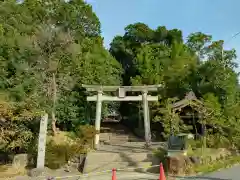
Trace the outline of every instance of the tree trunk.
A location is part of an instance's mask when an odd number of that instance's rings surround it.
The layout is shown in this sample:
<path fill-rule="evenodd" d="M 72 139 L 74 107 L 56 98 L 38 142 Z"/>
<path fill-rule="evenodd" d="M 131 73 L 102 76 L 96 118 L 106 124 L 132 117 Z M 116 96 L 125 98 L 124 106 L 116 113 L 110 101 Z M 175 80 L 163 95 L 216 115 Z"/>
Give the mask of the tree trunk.
<path fill-rule="evenodd" d="M 57 120 L 55 114 L 56 107 L 57 91 L 56 80 L 55 73 L 53 73 L 52 76 L 52 93 L 53 91 L 52 96 L 53 105 L 52 108 L 52 127 L 53 135 L 55 136 L 57 132 L 56 123 Z"/>
<path fill-rule="evenodd" d="M 53 136 L 55 136 L 57 132 L 56 123 L 55 111 L 54 113 L 52 110 L 52 126 Z"/>

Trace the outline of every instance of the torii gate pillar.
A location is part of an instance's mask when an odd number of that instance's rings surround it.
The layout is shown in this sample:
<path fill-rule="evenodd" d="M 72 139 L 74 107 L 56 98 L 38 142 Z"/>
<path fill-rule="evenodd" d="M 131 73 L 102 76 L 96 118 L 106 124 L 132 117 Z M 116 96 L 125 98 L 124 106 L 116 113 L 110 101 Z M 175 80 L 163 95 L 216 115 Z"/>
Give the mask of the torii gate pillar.
<path fill-rule="evenodd" d="M 95 126 L 96 132 L 94 144 L 96 150 L 97 149 L 99 148 L 100 132 L 101 119 L 102 105 L 102 91 L 100 91 L 102 90 L 98 91 L 97 98 L 96 109 L 96 113 Z"/>
<path fill-rule="evenodd" d="M 144 91 L 142 94 L 143 109 L 144 117 L 144 122 L 145 136 L 146 146 L 149 147 L 151 143 L 151 135 L 150 120 L 149 107 L 147 97 L 147 91 Z"/>

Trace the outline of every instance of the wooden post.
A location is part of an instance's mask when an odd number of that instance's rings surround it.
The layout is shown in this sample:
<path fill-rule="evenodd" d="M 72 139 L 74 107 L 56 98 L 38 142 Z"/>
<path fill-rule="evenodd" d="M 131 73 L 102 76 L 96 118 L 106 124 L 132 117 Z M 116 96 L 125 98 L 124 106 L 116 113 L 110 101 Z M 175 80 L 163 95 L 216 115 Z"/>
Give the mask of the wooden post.
<path fill-rule="evenodd" d="M 102 91 L 98 91 L 97 97 L 96 110 L 95 128 L 97 132 L 95 136 L 95 146 L 94 144 L 95 149 L 98 149 L 99 147 L 100 131 L 101 119 L 102 101 Z"/>
<path fill-rule="evenodd" d="M 37 164 L 37 168 L 44 168 L 45 164 L 45 156 L 46 140 L 47 131 L 48 119 L 48 114 L 45 114 L 45 115 L 41 117 L 40 124 L 39 138 L 38 145 L 38 149 Z"/>
<path fill-rule="evenodd" d="M 149 147 L 151 142 L 150 126 L 149 115 L 149 110 L 147 96 L 147 91 L 143 91 L 142 98 L 143 103 L 144 119 L 144 124 L 145 134 L 146 146 Z"/>

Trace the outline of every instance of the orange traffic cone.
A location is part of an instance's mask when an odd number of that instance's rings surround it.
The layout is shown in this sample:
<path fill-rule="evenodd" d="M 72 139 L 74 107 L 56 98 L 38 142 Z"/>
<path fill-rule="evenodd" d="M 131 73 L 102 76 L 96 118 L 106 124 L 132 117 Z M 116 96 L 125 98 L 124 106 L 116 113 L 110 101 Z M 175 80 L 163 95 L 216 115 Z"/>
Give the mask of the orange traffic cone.
<path fill-rule="evenodd" d="M 116 169 L 114 167 L 112 170 L 112 180 L 116 180 Z"/>
<path fill-rule="evenodd" d="M 159 180 L 166 180 L 164 169 L 162 163 L 160 163 L 160 171 Z"/>

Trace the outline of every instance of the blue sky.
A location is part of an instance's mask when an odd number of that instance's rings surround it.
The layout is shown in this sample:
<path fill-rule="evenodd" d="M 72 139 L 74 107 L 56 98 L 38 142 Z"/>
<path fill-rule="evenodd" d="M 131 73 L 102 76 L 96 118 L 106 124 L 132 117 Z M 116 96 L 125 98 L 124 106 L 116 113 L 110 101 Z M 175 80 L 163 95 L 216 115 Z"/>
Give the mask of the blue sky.
<path fill-rule="evenodd" d="M 109 48 L 109 44 L 115 35 L 122 35 L 124 32 L 124 27 L 131 23 L 142 22 L 148 25 L 152 28 L 156 28 L 158 26 L 166 26 L 168 29 L 177 28 L 182 30 L 185 38 L 189 33 L 200 31 L 212 35 L 214 40 L 222 39 L 229 42 L 224 46 L 227 48 L 235 48 L 240 56 L 240 35 L 233 39 L 228 41 L 234 34 L 240 31 L 240 0 L 85 0 L 92 5 L 93 9 L 101 21 L 102 31 L 102 35 L 104 38 L 104 45 Z M 237 60 L 239 64 L 240 66 L 240 61 Z M 240 71 L 239 67 L 238 71 Z"/>

